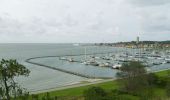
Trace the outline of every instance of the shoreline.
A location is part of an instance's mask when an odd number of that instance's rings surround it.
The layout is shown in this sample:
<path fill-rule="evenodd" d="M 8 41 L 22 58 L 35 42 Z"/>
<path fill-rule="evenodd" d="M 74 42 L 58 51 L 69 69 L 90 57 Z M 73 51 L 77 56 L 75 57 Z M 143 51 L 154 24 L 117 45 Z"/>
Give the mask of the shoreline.
<path fill-rule="evenodd" d="M 80 56 L 85 54 L 78 54 L 76 55 L 69 55 L 55 56 L 42 56 L 29 58 L 25 60 L 25 62 L 31 64 L 44 67 L 51 69 L 60 71 L 66 73 L 78 76 L 90 79 L 111 79 L 114 77 L 102 77 L 92 76 L 80 73 L 74 72 L 59 68 L 46 65 L 38 63 L 32 61 L 30 60 L 43 58 L 48 58 L 59 57 L 57 58 L 68 56 L 74 56 L 72 57 L 76 56 Z M 102 54 L 113 53 L 115 52 L 107 52 L 103 53 L 94 53 L 97 54 Z M 88 54 L 86 55 L 93 55 L 90 53 Z"/>
<path fill-rule="evenodd" d="M 118 79 L 113 77 L 107 78 L 98 77 L 84 76 L 83 74 L 75 73 L 68 71 L 67 71 L 60 69 L 45 65 L 37 63 L 36 63 L 30 60 L 42 58 L 58 57 L 68 56 L 72 56 L 85 55 L 83 54 L 79 54 L 77 55 L 70 55 L 54 56 L 46 56 L 34 57 L 26 59 L 25 62 L 35 65 L 41 66 L 44 67 L 51 69 L 56 70 L 70 74 L 78 76 L 87 78 L 87 80 L 74 82 L 63 85 L 60 85 L 45 89 L 41 89 L 29 92 L 31 93 L 29 94 L 37 94 L 47 92 L 62 90 L 72 88 L 78 87 L 91 85 L 99 83 L 107 82 L 112 81 Z M 166 69 L 162 69 L 158 70 L 160 69 L 153 71 L 155 70 L 151 71 L 148 71 L 148 73 L 154 73 L 164 71 L 169 70 L 170 68 L 164 68 Z M 106 54 L 104 53 L 95 53 L 98 54 Z M 112 53 L 114 52 L 110 52 L 108 53 Z M 88 54 L 86 55 L 90 55 L 92 54 Z"/>
<path fill-rule="evenodd" d="M 31 91 L 28 93 L 33 94 L 38 94 L 48 92 L 57 91 L 66 89 L 78 87 L 91 85 L 101 83 L 112 81 L 116 80 L 116 78 L 114 79 L 89 79 L 85 81 L 81 81 L 75 82 L 65 85 L 64 85 L 60 87 L 59 86 L 57 87 L 46 89 L 39 90 L 33 91 Z"/>
<path fill-rule="evenodd" d="M 115 78 L 111 79 L 87 79 L 89 80 L 84 82 L 88 82 L 87 83 L 83 83 L 84 81 L 80 81 L 71 83 L 66 85 L 60 86 L 62 87 L 57 87 L 46 89 L 39 90 L 30 92 L 30 94 L 38 94 L 48 92 L 57 91 L 73 88 L 80 87 L 84 86 L 93 85 L 106 82 L 114 81 L 118 79 L 119 78 Z M 157 71 L 149 72 L 150 73 L 155 73 L 165 71 L 170 70 L 170 68 L 166 68 L 168 69 L 165 69 Z"/>

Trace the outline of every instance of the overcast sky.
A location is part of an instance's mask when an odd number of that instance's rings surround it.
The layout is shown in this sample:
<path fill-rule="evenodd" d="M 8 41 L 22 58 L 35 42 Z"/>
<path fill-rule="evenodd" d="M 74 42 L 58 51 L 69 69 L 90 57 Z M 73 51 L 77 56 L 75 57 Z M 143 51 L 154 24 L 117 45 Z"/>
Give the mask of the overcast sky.
<path fill-rule="evenodd" d="M 135 40 L 137 36 L 140 36 L 141 40 L 170 40 L 170 0 L 0 0 L 0 43 L 9 42 L 53 42 L 57 43 L 76 42 L 109 42 L 126 41 L 130 41 Z"/>

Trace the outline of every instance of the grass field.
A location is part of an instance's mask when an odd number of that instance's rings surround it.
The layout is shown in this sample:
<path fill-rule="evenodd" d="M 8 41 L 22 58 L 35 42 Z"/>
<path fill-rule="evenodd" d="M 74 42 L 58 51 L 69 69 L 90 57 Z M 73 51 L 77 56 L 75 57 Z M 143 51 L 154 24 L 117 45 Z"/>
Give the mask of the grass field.
<path fill-rule="evenodd" d="M 106 91 L 110 91 L 118 88 L 118 85 L 116 79 L 115 81 L 111 81 L 97 84 L 85 86 L 80 87 L 72 88 L 61 90 L 49 92 L 50 96 L 66 97 L 79 97 L 83 95 L 83 91 L 84 91 L 90 87 L 95 86 L 100 87 L 106 90 Z M 158 87 L 154 88 L 154 96 L 155 94 L 157 98 L 161 97 L 162 98 L 166 98 L 166 96 L 165 89 L 159 88 L 160 87 L 156 88 Z M 155 74 L 159 77 L 166 77 L 170 75 L 169 72 L 170 74 L 170 70 L 165 70 L 167 71 L 156 72 Z M 125 97 L 130 99 L 128 100 L 137 100 L 140 98 L 133 96 L 124 94 L 121 96 L 125 96 Z M 37 95 L 40 97 L 38 98 L 42 98 L 46 93 L 41 93 Z"/>
<path fill-rule="evenodd" d="M 79 87 L 62 90 L 49 92 L 51 93 L 49 94 L 52 96 L 81 96 L 83 93 L 83 91 L 90 87 L 95 86 L 101 87 L 107 90 L 109 90 L 116 89 L 118 86 L 116 81 L 109 81 L 111 82 L 106 82 L 98 84 L 97 84 L 86 86 Z M 39 96 L 41 97 L 46 93 L 40 93 Z"/>
<path fill-rule="evenodd" d="M 154 73 L 160 77 L 165 77 L 170 76 L 170 70 L 164 70 L 166 71 L 155 72 L 157 73 Z"/>

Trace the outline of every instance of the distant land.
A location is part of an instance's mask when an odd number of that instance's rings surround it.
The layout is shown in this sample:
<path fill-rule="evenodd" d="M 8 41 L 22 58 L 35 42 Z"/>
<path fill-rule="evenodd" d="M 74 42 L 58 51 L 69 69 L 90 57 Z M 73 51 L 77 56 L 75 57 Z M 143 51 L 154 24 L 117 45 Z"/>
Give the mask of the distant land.
<path fill-rule="evenodd" d="M 106 46 L 121 47 L 136 48 L 140 47 L 139 48 L 145 47 L 146 48 L 150 48 L 151 46 L 151 48 L 155 47 L 166 48 L 170 48 L 170 40 L 166 40 L 168 41 L 138 41 L 124 42 L 110 43 L 95 43 L 95 45 L 100 46 Z"/>

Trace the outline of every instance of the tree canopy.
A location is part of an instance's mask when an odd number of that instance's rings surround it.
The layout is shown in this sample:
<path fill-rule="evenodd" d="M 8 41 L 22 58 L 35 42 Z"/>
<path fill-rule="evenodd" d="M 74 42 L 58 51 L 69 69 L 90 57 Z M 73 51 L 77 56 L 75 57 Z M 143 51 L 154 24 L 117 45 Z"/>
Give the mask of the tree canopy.
<path fill-rule="evenodd" d="M 141 63 L 137 61 L 131 61 L 133 62 L 125 63 L 123 64 L 121 68 L 119 69 L 122 71 L 117 74 L 120 79 L 119 81 L 121 81 L 118 83 L 122 85 L 120 85 L 122 89 L 122 90 L 130 93 L 136 93 L 136 92 L 141 90 L 145 88 L 148 84 L 147 77 L 148 77 L 146 73 L 145 66 Z"/>
<path fill-rule="evenodd" d="M 10 97 L 13 96 L 15 98 L 20 95 L 23 94 L 23 88 L 20 87 L 17 82 L 16 83 L 14 79 L 15 77 L 24 76 L 28 76 L 30 72 L 29 69 L 28 69 L 23 65 L 18 63 L 16 60 L 12 59 L 7 60 L 3 59 L 0 62 L 0 86 L 1 84 L 0 92 L 0 96 L 4 99 L 10 100 Z"/>

